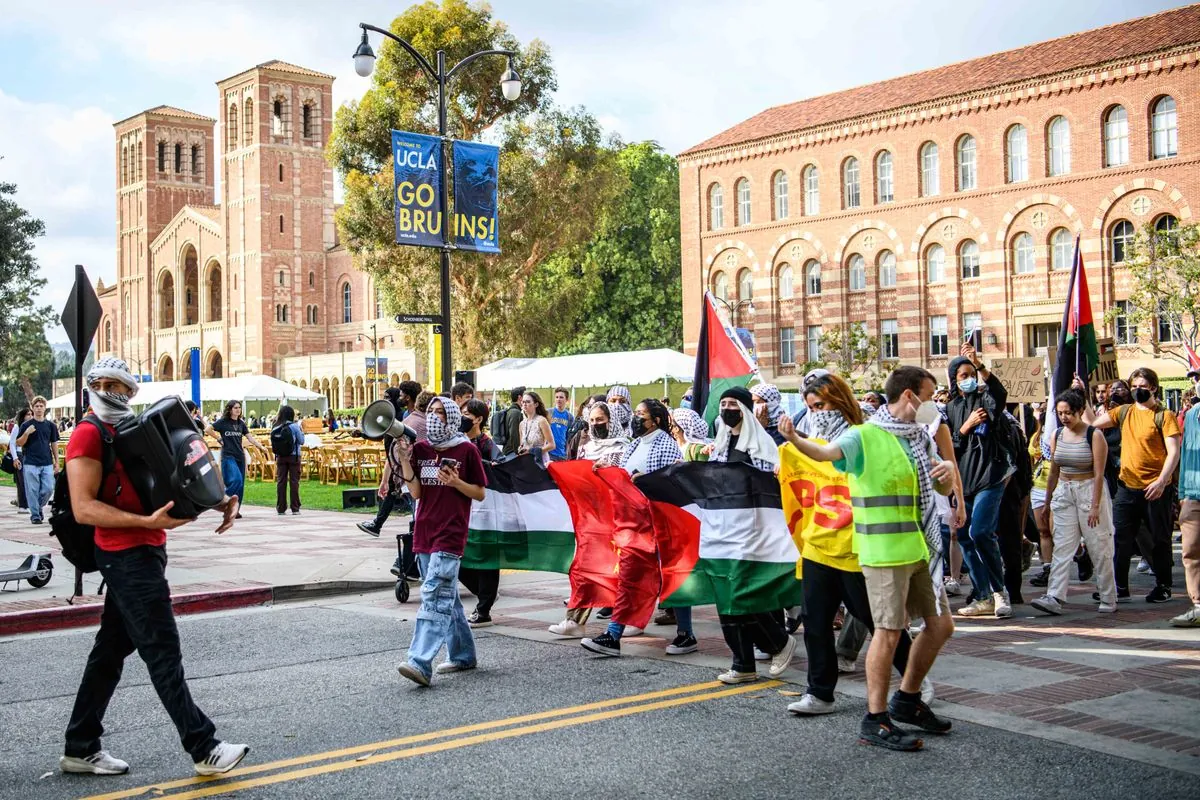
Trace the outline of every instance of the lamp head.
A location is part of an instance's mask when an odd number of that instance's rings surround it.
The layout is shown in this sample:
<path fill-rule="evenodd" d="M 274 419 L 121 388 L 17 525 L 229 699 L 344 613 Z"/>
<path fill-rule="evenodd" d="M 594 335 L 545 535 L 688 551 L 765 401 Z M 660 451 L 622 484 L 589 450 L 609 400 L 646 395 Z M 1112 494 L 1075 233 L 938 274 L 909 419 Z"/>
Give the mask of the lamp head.
<path fill-rule="evenodd" d="M 515 101 L 520 97 L 521 91 L 521 80 L 519 74 L 513 69 L 511 57 L 506 70 L 502 76 L 500 82 L 503 95 L 508 101 Z"/>
<path fill-rule="evenodd" d="M 361 77 L 366 77 L 370 76 L 374 68 L 376 57 L 368 41 L 368 35 L 365 28 L 362 33 L 362 38 L 353 56 L 354 66 L 356 73 Z"/>

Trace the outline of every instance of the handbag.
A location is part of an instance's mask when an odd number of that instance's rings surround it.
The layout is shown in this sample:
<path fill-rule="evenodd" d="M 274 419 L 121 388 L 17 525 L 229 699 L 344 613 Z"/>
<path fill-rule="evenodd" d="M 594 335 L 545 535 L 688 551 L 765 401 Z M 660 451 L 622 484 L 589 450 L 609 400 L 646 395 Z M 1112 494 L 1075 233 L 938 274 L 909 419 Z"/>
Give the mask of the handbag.
<path fill-rule="evenodd" d="M 17 471 L 14 464 L 15 460 L 11 449 L 8 449 L 0 460 L 0 471 L 1 471 L 7 474 L 15 474 Z"/>

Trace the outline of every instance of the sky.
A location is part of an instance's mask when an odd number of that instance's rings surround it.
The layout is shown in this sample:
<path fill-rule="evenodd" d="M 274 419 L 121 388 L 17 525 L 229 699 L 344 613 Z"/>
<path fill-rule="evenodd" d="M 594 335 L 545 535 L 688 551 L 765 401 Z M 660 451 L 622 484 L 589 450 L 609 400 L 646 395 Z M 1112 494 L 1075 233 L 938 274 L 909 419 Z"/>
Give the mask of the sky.
<path fill-rule="evenodd" d="M 676 154 L 768 107 L 968 59 L 1184 5 L 1176 0 L 765 0 L 493 0 L 491 10 L 523 43 L 537 37 L 549 46 L 558 75 L 557 103 L 584 106 L 625 141 L 653 140 Z M 0 0 L 0 181 L 17 184 L 16 200 L 47 225 L 35 252 L 49 284 L 39 298 L 59 311 L 67 299 L 75 263 L 84 264 L 93 281 L 115 279 L 114 122 L 163 103 L 218 117 L 217 81 L 260 63 L 277 58 L 335 75 L 334 99 L 337 104 L 359 97 L 371 83 L 354 75 L 351 56 L 358 42 L 360 21 L 384 27 L 408 5 L 394 0 L 359 0 L 347 4 L 318 0 L 191 0 L 185 3 L 136 0 Z M 59 327 L 47 332 L 52 343 L 66 339 Z"/>

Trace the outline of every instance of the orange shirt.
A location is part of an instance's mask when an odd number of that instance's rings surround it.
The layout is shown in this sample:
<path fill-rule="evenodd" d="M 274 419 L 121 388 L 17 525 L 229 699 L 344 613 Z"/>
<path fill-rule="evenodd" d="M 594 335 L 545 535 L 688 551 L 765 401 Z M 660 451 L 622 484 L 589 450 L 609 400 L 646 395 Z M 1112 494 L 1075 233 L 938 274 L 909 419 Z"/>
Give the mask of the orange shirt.
<path fill-rule="evenodd" d="M 1128 405 L 1121 428 L 1120 481 L 1131 489 L 1143 489 L 1158 478 L 1166 459 L 1165 437 L 1180 436 L 1181 432 L 1173 412 L 1163 406 L 1161 435 L 1155 423 L 1156 411 L 1140 408 L 1135 405 Z M 1115 420 L 1118 409 L 1114 409 L 1110 413 Z"/>

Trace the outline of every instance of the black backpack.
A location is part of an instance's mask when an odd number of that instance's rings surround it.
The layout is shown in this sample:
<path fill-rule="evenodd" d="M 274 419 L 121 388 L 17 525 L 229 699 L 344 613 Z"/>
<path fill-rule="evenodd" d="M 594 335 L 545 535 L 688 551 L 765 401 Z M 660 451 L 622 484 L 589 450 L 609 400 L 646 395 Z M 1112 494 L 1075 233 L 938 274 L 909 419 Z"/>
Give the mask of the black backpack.
<path fill-rule="evenodd" d="M 490 436 L 497 448 L 502 449 L 506 443 L 507 437 L 507 427 L 506 423 L 508 410 L 507 408 L 497 413 L 493 413 L 490 424 Z"/>
<path fill-rule="evenodd" d="M 270 440 L 272 451 L 276 456 L 291 456 L 295 454 L 295 434 L 291 427 L 291 423 L 284 422 L 276 425 L 272 430 L 270 436 Z"/>
<path fill-rule="evenodd" d="M 98 568 L 95 556 L 95 526 L 80 523 L 75 519 L 71 505 L 67 473 L 65 465 L 56 478 L 51 504 L 50 535 L 58 539 L 64 557 L 82 573 L 96 572 Z M 100 484 L 100 493 L 104 488 L 105 484 L 114 467 L 116 458 L 112 436 L 98 418 L 90 414 L 82 418 L 81 422 L 95 425 L 100 433 L 102 444 L 102 474 Z"/>
<path fill-rule="evenodd" d="M 1033 473 L 1032 464 L 1027 452 L 1028 442 L 1018 423 L 1001 410 L 992 421 L 997 428 L 996 438 L 1008 460 L 1015 470 L 1012 479 L 1022 495 L 1030 494 L 1033 484 Z"/>

